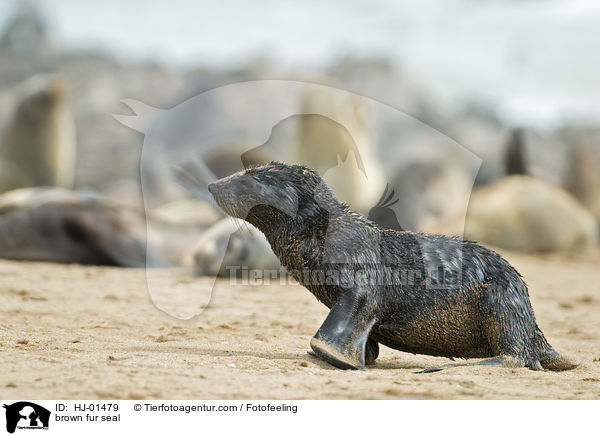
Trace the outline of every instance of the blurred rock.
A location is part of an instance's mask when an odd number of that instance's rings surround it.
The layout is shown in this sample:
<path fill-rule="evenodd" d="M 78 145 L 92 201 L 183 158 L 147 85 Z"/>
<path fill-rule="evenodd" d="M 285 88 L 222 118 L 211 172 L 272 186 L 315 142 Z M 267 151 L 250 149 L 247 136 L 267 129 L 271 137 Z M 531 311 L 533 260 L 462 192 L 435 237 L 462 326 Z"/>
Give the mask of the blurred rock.
<path fill-rule="evenodd" d="M 243 266 L 251 270 L 278 270 L 281 266 L 279 260 L 275 255 L 265 237 L 258 229 L 240 220 L 232 218 L 224 218 L 206 231 L 198 241 L 196 247 L 187 258 L 186 264 L 192 267 L 195 275 L 203 276 L 238 277 Z"/>

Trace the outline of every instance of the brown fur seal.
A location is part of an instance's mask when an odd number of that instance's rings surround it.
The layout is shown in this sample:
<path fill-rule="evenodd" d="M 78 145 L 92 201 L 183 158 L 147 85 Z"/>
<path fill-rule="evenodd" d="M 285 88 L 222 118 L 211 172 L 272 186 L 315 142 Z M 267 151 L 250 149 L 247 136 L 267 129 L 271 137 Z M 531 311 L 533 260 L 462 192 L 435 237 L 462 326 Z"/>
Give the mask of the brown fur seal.
<path fill-rule="evenodd" d="M 484 363 L 524 366 L 534 369 L 566 370 L 576 366 L 551 348 L 536 322 L 526 285 L 517 271 L 498 254 L 478 244 L 438 235 L 384 230 L 338 201 L 316 172 L 302 166 L 273 163 L 237 173 L 209 185 L 209 190 L 223 210 L 230 215 L 246 220 L 263 232 L 284 267 L 332 311 L 311 341 L 311 347 L 319 357 L 340 368 L 359 369 L 377 359 L 379 343 L 401 351 L 448 357 L 497 357 Z"/>
<path fill-rule="evenodd" d="M 27 94 L 18 105 L 3 132 L 0 142 L 0 193 L 13 189 L 37 186 L 57 186 L 67 188 L 73 187 L 74 175 L 75 145 L 73 120 L 66 106 L 66 85 L 63 79 L 57 78 L 35 77 L 22 86 L 27 89 Z"/>
<path fill-rule="evenodd" d="M 170 214 L 165 210 L 147 215 L 143 210 L 103 198 L 64 189 L 63 188 L 23 188 L 0 195 L 0 257 L 13 260 L 42 261 L 130 267 L 161 267 L 182 265 L 186 257 L 206 228 L 201 221 L 190 221 L 181 216 L 182 207 L 174 205 L 179 211 L 179 219 L 175 221 L 168 219 Z M 190 201 L 186 205 L 193 210 L 202 213 L 211 207 L 196 199 L 197 206 Z"/>
<path fill-rule="evenodd" d="M 573 197 L 561 188 L 532 177 L 513 175 L 476 190 L 471 197 L 464 232 L 465 238 L 474 239 L 498 247 L 510 250 L 532 252 L 580 251 L 595 245 L 598 239 L 597 224 L 592 214 L 588 211 Z"/>
<path fill-rule="evenodd" d="M 578 251 L 584 250 L 595 245 L 598 239 L 598 230 L 593 217 L 574 197 L 558 186 L 540 179 L 526 175 L 530 172 L 526 156 L 525 132 L 521 129 L 514 129 L 505 149 L 505 177 L 477 189 L 470 196 L 466 218 L 461 213 L 444 220 L 439 220 L 426 223 L 420 230 L 452 234 L 463 234 L 465 238 L 479 241 L 492 246 L 514 251 L 537 252 Z"/>
<path fill-rule="evenodd" d="M 44 261 L 68 263 L 136 267 L 146 266 L 146 231 L 144 215 L 136 210 L 119 205 L 102 199 L 86 197 L 69 190 L 54 188 L 30 188 L 12 191 L 0 196 L 0 257 L 13 260 Z"/>

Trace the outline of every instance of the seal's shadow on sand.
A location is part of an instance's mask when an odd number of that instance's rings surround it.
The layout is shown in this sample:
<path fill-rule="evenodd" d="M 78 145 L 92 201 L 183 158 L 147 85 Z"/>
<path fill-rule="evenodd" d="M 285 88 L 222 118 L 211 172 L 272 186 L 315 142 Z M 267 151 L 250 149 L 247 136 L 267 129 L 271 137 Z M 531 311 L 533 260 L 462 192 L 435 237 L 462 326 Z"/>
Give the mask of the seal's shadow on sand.
<path fill-rule="evenodd" d="M 409 362 L 399 361 L 385 362 L 381 362 L 377 361 L 369 365 L 365 366 L 364 370 L 375 369 L 385 369 L 389 370 L 398 369 L 417 369 L 421 370 L 427 368 L 427 365 L 421 365 Z M 328 369 L 333 370 L 340 371 L 340 369 L 335 367 L 319 358 L 315 353 L 311 351 L 307 351 L 308 359 L 313 363 L 324 369 Z"/>
<path fill-rule="evenodd" d="M 137 347 L 131 347 L 128 351 L 147 352 L 178 353 L 183 353 L 194 355 L 217 357 L 253 357 L 271 361 L 276 360 L 301 360 L 306 359 L 306 355 L 302 352 L 294 353 L 272 353 L 256 351 L 242 350 L 226 350 L 210 348 L 203 348 L 184 346 L 167 346 L 155 345 L 157 346 Z M 310 361 L 325 368 L 337 369 L 316 357 L 310 356 Z"/>
<path fill-rule="evenodd" d="M 204 348 L 185 346 L 171 346 L 155 345 L 157 346 L 135 347 L 128 348 L 130 352 L 136 352 L 186 353 L 192 355 L 219 357 L 253 357 L 273 361 L 278 360 L 307 361 L 323 370 L 343 371 L 322 360 L 311 351 L 292 353 L 273 353 L 245 350 L 226 350 L 210 348 Z M 424 369 L 428 365 L 419 365 L 414 363 L 398 361 L 392 362 L 377 362 L 366 367 L 365 370 L 374 369 Z"/>

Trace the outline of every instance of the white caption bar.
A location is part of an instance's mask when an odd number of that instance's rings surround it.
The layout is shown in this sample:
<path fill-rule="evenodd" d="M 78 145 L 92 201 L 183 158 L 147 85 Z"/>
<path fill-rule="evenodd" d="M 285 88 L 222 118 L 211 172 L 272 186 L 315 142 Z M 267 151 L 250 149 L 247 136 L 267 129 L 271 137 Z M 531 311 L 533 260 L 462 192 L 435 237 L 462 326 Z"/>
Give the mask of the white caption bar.
<path fill-rule="evenodd" d="M 234 400 L 230 401 L 162 400 L 89 400 L 67 400 L 63 401 L 37 400 L 3 400 L 5 415 L 0 421 L 3 427 L 0 434 L 29 435 L 85 435 L 151 434 L 214 434 L 231 434 L 238 431 L 242 434 L 307 434 L 318 429 L 318 434 L 375 434 L 386 429 L 386 434 L 426 434 L 505 435 L 519 428 L 518 434 L 592 434 L 598 402 L 590 401 L 352 401 L 298 401 Z"/>

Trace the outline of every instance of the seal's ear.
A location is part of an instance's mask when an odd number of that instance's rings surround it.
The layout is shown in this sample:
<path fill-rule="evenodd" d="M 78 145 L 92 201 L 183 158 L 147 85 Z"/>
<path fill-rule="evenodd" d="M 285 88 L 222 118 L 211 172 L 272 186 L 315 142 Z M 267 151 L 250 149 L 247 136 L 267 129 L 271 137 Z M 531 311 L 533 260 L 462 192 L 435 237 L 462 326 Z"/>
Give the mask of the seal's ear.
<path fill-rule="evenodd" d="M 128 106 L 136 115 L 132 115 L 112 114 L 113 118 L 132 129 L 142 133 L 146 133 L 149 127 L 163 110 L 151 106 L 139 101 L 132 99 L 124 99 L 120 101 Z"/>

